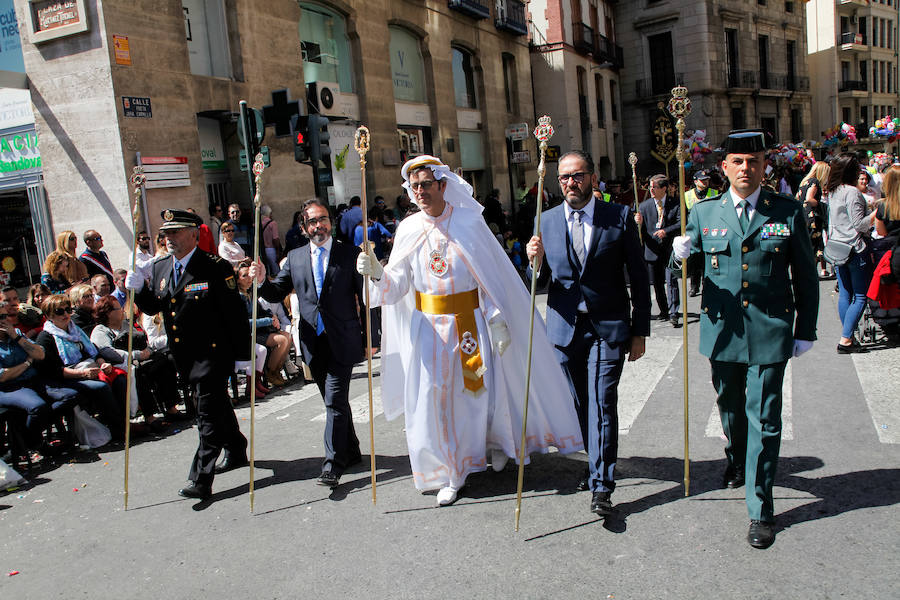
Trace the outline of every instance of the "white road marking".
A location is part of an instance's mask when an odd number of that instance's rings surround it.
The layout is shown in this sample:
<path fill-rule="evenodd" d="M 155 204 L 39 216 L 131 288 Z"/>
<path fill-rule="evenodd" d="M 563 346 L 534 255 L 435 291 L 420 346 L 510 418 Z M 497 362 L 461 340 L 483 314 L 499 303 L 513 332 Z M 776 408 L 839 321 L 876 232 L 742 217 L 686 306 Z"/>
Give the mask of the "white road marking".
<path fill-rule="evenodd" d="M 318 387 L 313 383 L 308 383 L 298 390 L 279 395 L 275 397 L 258 400 L 255 412 L 255 419 L 260 420 L 268 416 L 281 411 L 312 397 L 318 396 Z M 239 420 L 244 419 L 249 419 L 250 415 L 250 407 L 248 405 L 234 411 Z"/>
<path fill-rule="evenodd" d="M 852 358 L 880 443 L 900 444 L 900 397 L 897 393 L 897 382 L 900 382 L 900 348 L 888 348 L 865 354 L 853 354 Z"/>
<path fill-rule="evenodd" d="M 619 400 L 618 405 L 619 433 L 627 434 L 649 398 L 681 348 L 683 340 L 679 337 L 651 337 L 646 339 L 646 354 L 636 362 L 626 361 L 619 384 Z"/>
<path fill-rule="evenodd" d="M 354 423 L 369 423 L 368 391 L 350 399 L 350 404 Z M 381 400 L 381 388 L 377 381 L 373 387 L 373 410 L 375 418 L 383 413 L 383 406 Z M 323 412 L 310 419 L 310 422 L 325 422 L 327 417 L 327 413 Z"/>
<path fill-rule="evenodd" d="M 792 411 L 792 370 L 791 361 L 787 362 L 783 381 L 782 396 L 782 440 L 793 440 Z M 724 435 L 719 414 L 718 408 L 714 402 L 706 428 L 705 433 L 705 437 L 716 437 L 724 439 Z"/>

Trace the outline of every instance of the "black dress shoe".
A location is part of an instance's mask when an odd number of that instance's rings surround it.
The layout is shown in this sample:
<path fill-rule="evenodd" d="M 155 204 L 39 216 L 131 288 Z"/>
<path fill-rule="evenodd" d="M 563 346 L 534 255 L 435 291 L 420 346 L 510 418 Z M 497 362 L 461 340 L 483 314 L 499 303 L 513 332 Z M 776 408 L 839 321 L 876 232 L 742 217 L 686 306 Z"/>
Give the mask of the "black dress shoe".
<path fill-rule="evenodd" d="M 760 549 L 765 549 L 771 546 L 775 540 L 775 523 L 757 520 L 751 520 L 747 538 L 748 542 L 752 547 Z"/>
<path fill-rule="evenodd" d="M 593 492 L 590 511 L 600 516 L 608 516 L 612 514 L 613 510 L 613 506 L 610 500 L 611 492 Z"/>
<path fill-rule="evenodd" d="M 214 470 L 217 475 L 223 473 L 246 466 L 250 463 L 249 462 L 246 455 L 240 456 L 234 456 L 229 454 L 224 457 L 221 463 L 217 464 Z"/>
<path fill-rule="evenodd" d="M 700 290 L 698 289 L 691 289 L 689 292 L 689 296 L 692 297 L 696 297 L 700 295 Z"/>
<path fill-rule="evenodd" d="M 723 478 L 723 486 L 730 489 L 738 488 L 744 485 L 744 472 L 742 468 L 737 468 L 731 465 L 726 468 Z"/>
<path fill-rule="evenodd" d="M 669 313 L 660 313 L 656 318 L 660 321 L 666 321 L 670 319 Z"/>
<path fill-rule="evenodd" d="M 326 471 L 321 474 L 317 480 L 317 484 L 321 486 L 325 486 L 329 487 L 333 489 L 339 485 L 340 476 L 330 471 Z"/>
<path fill-rule="evenodd" d="M 179 490 L 178 494 L 183 497 L 188 498 L 207 500 L 212 494 L 211 486 L 209 485 L 196 482 L 192 482 L 187 486 Z"/>
<path fill-rule="evenodd" d="M 579 480 L 575 487 L 576 491 L 586 491 L 590 490 L 589 485 L 590 472 L 588 471 Z"/>
<path fill-rule="evenodd" d="M 670 323 L 671 323 L 673 327 L 679 327 L 679 318 L 677 315 L 673 315 L 670 319 Z"/>

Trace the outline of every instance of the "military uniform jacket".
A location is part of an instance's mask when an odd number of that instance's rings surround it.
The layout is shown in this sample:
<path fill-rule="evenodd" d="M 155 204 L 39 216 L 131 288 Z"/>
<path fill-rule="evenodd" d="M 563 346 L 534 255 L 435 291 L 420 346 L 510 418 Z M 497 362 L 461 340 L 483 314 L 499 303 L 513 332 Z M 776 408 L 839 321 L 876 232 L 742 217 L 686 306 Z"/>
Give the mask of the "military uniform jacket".
<path fill-rule="evenodd" d="M 747 233 L 743 234 L 730 192 L 697 203 L 690 213 L 686 233 L 691 239 L 693 253 L 704 253 L 705 273 L 701 309 L 700 353 L 714 360 L 750 364 L 771 364 L 787 360 L 791 356 L 794 339 L 815 341 L 819 296 L 819 288 L 813 252 L 801 206 L 798 202 L 762 189 Z"/>
<path fill-rule="evenodd" d="M 173 285 L 174 259 L 170 256 L 157 258 L 151 265 L 152 273 L 150 280 L 135 297 L 138 307 L 144 312 L 152 315 L 162 312 L 169 347 L 179 372 L 192 383 L 212 374 L 227 374 L 233 372 L 234 360 L 250 360 L 250 327 L 243 301 L 238 293 L 233 269 L 227 261 L 202 251 L 198 248 L 191 257 L 177 285 Z"/>

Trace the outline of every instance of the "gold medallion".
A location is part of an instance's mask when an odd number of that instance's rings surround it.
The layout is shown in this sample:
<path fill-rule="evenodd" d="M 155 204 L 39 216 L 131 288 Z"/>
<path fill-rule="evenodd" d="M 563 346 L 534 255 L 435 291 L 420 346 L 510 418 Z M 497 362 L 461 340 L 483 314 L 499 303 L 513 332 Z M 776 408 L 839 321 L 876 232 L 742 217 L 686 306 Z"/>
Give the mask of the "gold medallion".
<path fill-rule="evenodd" d="M 166 286 L 166 282 L 165 278 L 164 278 L 160 280 L 159 288 L 160 290 L 164 290 Z"/>
<path fill-rule="evenodd" d="M 174 219 L 174 215 L 171 210 L 166 210 L 163 215 L 164 220 L 167 221 L 171 221 Z"/>

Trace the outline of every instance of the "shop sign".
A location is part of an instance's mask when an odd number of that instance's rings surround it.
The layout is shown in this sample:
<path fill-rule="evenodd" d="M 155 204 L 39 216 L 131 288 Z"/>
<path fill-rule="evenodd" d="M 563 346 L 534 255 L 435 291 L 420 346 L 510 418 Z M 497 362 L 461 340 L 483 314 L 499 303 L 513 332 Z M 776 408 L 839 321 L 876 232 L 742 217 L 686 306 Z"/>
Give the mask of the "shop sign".
<path fill-rule="evenodd" d="M 331 162 L 331 172 L 336 200 L 338 203 L 347 202 L 354 196 L 362 196 L 362 180 L 360 168 L 360 158 L 355 148 L 355 137 L 356 127 L 348 125 L 341 125 L 334 122 L 328 124 L 328 132 L 330 136 L 330 145 L 332 149 Z M 324 173 L 320 170 L 320 176 Z"/>
<path fill-rule="evenodd" d="M 24 175 L 35 171 L 39 172 L 41 168 L 41 157 L 39 152 L 37 134 L 32 130 L 11 134 L 0 135 L 0 179 L 5 179 L 16 176 Z"/>
<path fill-rule="evenodd" d="M 191 185 L 188 161 L 188 157 L 141 157 L 141 163 L 146 177 L 145 184 L 146 189 L 181 187 L 187 187 Z"/>
<path fill-rule="evenodd" d="M 151 101 L 149 97 L 138 97 L 122 96 L 123 113 L 125 117 L 148 118 L 152 118 Z"/>
<path fill-rule="evenodd" d="M 226 169 L 226 164 L 224 148 L 221 136 L 220 124 L 217 120 L 200 117 L 198 117 L 198 130 L 201 153 L 202 167 L 205 170 L 222 170 Z"/>
<path fill-rule="evenodd" d="M 527 140 L 529 133 L 528 123 L 520 123 L 518 124 L 513 124 L 506 128 L 505 133 L 506 137 L 513 141 Z"/>
<path fill-rule="evenodd" d="M 527 151 L 516 151 L 511 154 L 511 163 L 516 164 L 526 164 L 531 162 L 530 152 L 526 150 Z"/>
<path fill-rule="evenodd" d="M 87 14 L 85 9 L 84 0 L 27 0 L 26 13 L 30 38 L 33 43 L 38 43 L 86 31 L 88 30 Z"/>

